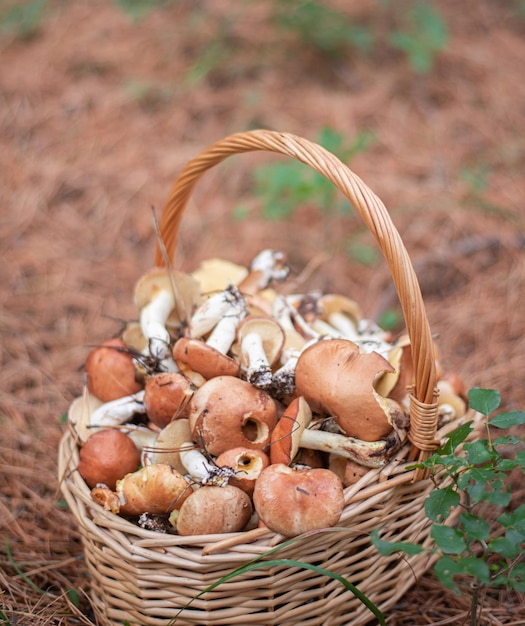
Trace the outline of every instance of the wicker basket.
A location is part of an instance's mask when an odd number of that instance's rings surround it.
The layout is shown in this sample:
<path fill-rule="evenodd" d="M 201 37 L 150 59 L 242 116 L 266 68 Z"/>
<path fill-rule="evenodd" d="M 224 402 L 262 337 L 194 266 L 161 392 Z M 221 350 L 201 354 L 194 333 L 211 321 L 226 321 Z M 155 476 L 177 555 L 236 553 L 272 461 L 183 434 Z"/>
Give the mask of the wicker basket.
<path fill-rule="evenodd" d="M 232 534 L 183 537 L 147 531 L 101 508 L 91 500 L 90 491 L 77 472 L 78 450 L 73 434 L 65 432 L 59 448 L 59 474 L 62 491 L 78 525 L 91 578 L 91 599 L 100 623 L 166 626 L 183 607 L 174 624 L 212 625 L 353 626 L 375 621 L 369 610 L 337 581 L 304 568 L 273 566 L 255 570 L 232 579 L 186 604 L 215 581 L 282 542 L 284 538 L 264 528 Z M 380 526 L 386 538 L 425 544 L 429 541 L 429 526 L 422 503 L 434 486 L 421 470 L 405 470 L 408 461 L 426 458 L 434 450 L 441 434 L 437 432 L 436 370 L 433 343 L 418 282 L 404 245 L 382 202 L 337 158 L 316 144 L 286 133 L 259 130 L 235 134 L 213 144 L 186 165 L 174 185 L 162 215 L 160 233 L 169 256 L 173 258 L 180 220 L 189 194 L 203 173 L 230 155 L 262 149 L 294 157 L 327 177 L 354 205 L 373 234 L 388 263 L 400 301 L 412 347 L 415 381 L 410 397 L 410 442 L 383 468 L 370 470 L 358 483 L 345 489 L 345 508 L 337 529 L 309 534 L 279 551 L 277 557 L 299 560 L 324 567 L 344 577 L 360 588 L 383 612 L 387 612 L 429 566 L 432 558 L 425 553 L 406 559 L 380 556 L 370 542 L 369 533 Z M 155 262 L 163 266 L 163 255 L 158 247 Z"/>

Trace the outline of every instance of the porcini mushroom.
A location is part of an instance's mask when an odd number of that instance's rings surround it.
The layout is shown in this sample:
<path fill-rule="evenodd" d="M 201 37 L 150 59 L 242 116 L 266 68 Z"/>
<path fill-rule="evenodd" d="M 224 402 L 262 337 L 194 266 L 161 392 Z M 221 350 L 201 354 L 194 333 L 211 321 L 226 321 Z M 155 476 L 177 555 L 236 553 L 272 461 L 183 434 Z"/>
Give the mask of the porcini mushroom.
<path fill-rule="evenodd" d="M 298 397 L 291 402 L 273 430 L 270 451 L 270 458 L 272 463 L 282 463 L 288 465 L 293 462 L 301 448 L 331 453 L 353 460 L 367 467 L 380 467 L 385 464 L 389 454 L 392 452 L 390 444 L 384 440 L 371 442 L 361 440 L 341 434 L 308 428 L 312 418 L 312 412 L 304 397 Z"/>
<path fill-rule="evenodd" d="M 240 347 L 240 364 L 246 375 L 247 381 L 259 389 L 269 389 L 272 384 L 272 367 L 277 361 L 284 345 L 285 337 L 283 329 L 274 318 L 262 316 L 248 316 L 241 321 L 238 327 L 237 334 Z"/>
<path fill-rule="evenodd" d="M 228 449 L 239 446 L 251 448 L 263 448 L 270 442 L 271 434 L 277 420 L 277 405 L 268 393 L 254 387 L 248 382 L 236 377 L 222 376 L 210 379 L 196 391 L 191 401 L 189 418 L 194 440 L 200 443 L 210 454 L 217 456 Z"/>
<path fill-rule="evenodd" d="M 272 464 L 262 471 L 256 482 L 253 497 L 253 503 L 260 520 L 272 531 L 290 537 L 312 530 L 335 526 L 339 520 L 344 507 L 343 485 L 338 476 L 330 470 L 322 468 L 292 468 L 284 464 Z"/>
<path fill-rule="evenodd" d="M 357 345 L 349 340 L 339 339 L 331 339 L 314 343 L 302 352 L 298 359 L 295 370 L 295 382 L 298 393 L 304 396 L 313 410 L 334 417 L 345 434 L 366 441 L 376 441 L 387 436 L 392 430 L 392 421 L 389 404 L 374 388 L 374 383 L 382 373 L 395 370 L 384 357 L 375 352 L 362 353 Z"/>

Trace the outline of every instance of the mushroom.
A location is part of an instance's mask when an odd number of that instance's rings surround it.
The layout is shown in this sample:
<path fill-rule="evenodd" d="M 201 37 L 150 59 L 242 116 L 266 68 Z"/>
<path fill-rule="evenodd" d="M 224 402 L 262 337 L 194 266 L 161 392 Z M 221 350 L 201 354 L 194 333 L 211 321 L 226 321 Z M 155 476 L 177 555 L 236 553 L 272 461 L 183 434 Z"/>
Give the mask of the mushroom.
<path fill-rule="evenodd" d="M 214 294 L 204 301 L 196 310 L 191 318 L 189 326 L 189 333 L 191 337 L 198 339 L 203 337 L 216 328 L 222 320 L 230 318 L 242 318 L 246 313 L 246 302 L 237 287 L 230 283 L 223 291 Z M 216 348 L 218 343 L 225 349 L 219 350 L 225 354 L 235 339 L 235 329 L 229 341 L 222 338 L 223 330 L 229 329 L 231 325 L 226 322 L 216 331 L 211 343 Z M 236 319 L 235 328 L 239 320 Z M 228 335 L 228 340 L 231 334 L 223 333 Z"/>
<path fill-rule="evenodd" d="M 156 374 L 147 378 L 144 390 L 144 407 L 147 415 L 150 421 L 159 428 L 163 428 L 174 419 L 188 417 L 189 403 L 193 394 L 193 388 L 190 382 L 181 373 L 175 372 L 165 372 Z"/>
<path fill-rule="evenodd" d="M 204 259 L 197 268 L 190 274 L 196 279 L 199 284 L 201 289 L 201 293 L 205 294 L 222 291 L 227 288 L 229 284 L 237 284 L 243 280 L 248 274 L 248 269 L 243 266 L 221 258 Z"/>
<path fill-rule="evenodd" d="M 173 357 L 178 367 L 184 376 L 192 382 L 195 387 L 200 387 L 208 379 L 218 376 L 237 376 L 240 370 L 240 366 L 238 362 L 226 354 L 221 352 L 208 343 L 201 340 L 187 337 L 181 337 L 175 344 L 173 350 Z"/>
<path fill-rule="evenodd" d="M 140 312 L 140 323 L 142 331 L 148 343 L 150 355 L 162 361 L 170 356 L 171 335 L 168 329 L 170 325 L 179 327 L 185 324 L 195 305 L 200 303 L 200 288 L 197 282 L 190 276 L 186 274 L 156 267 L 142 276 L 135 286 L 134 301 Z"/>
<path fill-rule="evenodd" d="M 329 455 L 328 469 L 329 469 L 339 476 L 345 488 L 354 484 L 371 470 L 367 467 L 350 459 L 348 459 L 334 454 Z"/>
<path fill-rule="evenodd" d="M 252 261 L 248 275 L 241 280 L 238 284 L 238 288 L 243 294 L 250 295 L 254 295 L 270 286 L 273 281 L 282 282 L 289 276 L 290 268 L 287 263 L 286 255 L 283 252 L 267 249 L 260 252 Z"/>
<path fill-rule="evenodd" d="M 339 520 L 344 507 L 344 496 L 342 483 L 338 476 L 330 470 L 322 468 L 292 468 L 284 464 L 272 464 L 262 471 L 256 482 L 253 497 L 253 503 L 260 520 L 272 531 L 290 537 L 312 530 L 335 526 Z"/>
<path fill-rule="evenodd" d="M 141 389 L 138 393 L 116 399 L 98 406 L 91 414 L 90 419 L 90 427 L 95 427 L 97 428 L 111 426 L 117 426 L 125 423 L 130 420 L 137 413 L 145 413 L 143 401 L 145 392 Z"/>
<path fill-rule="evenodd" d="M 166 464 L 157 463 L 145 466 L 138 470 L 126 475 L 116 483 L 116 489 L 120 502 L 120 513 L 124 515 L 137 516 L 143 513 L 167 514 L 175 509 L 179 509 L 192 491 L 190 484 L 178 471 Z"/>
<path fill-rule="evenodd" d="M 295 382 L 298 393 L 304 396 L 313 410 L 332 416 L 346 435 L 367 441 L 376 441 L 389 435 L 392 430 L 392 417 L 389 402 L 374 389 L 374 384 L 381 373 L 394 371 L 392 365 L 383 357 L 376 352 L 362 353 L 357 345 L 350 340 L 340 339 L 331 339 L 314 343 L 303 351 L 298 359 L 295 370 Z"/>
<path fill-rule="evenodd" d="M 237 332 L 238 340 L 240 347 L 240 364 L 246 375 L 247 381 L 259 389 L 269 389 L 272 384 L 272 367 L 277 361 L 281 353 L 285 339 L 284 331 L 276 320 L 270 317 L 258 316 L 247 316 L 239 325 Z"/>
<path fill-rule="evenodd" d="M 227 467 L 232 469 L 234 473 L 229 480 L 229 484 L 238 487 L 251 496 L 255 485 L 255 482 L 262 470 L 270 464 L 270 460 L 267 454 L 263 451 L 259 449 L 248 449 L 244 447 L 237 447 L 224 452 L 218 456 L 215 461 L 218 467 Z"/>
<path fill-rule="evenodd" d="M 191 493 L 182 505 L 179 510 L 170 516 L 170 521 L 180 535 L 187 536 L 237 532 L 242 530 L 250 520 L 252 513 L 252 506 L 249 496 L 242 490 L 231 485 L 226 485 L 222 487 L 214 486 L 203 486 Z"/>
<path fill-rule="evenodd" d="M 380 467 L 385 464 L 387 458 L 392 451 L 390 442 L 382 440 L 372 442 L 360 440 L 341 434 L 308 428 L 312 418 L 312 412 L 304 397 L 298 397 L 291 402 L 273 430 L 270 451 L 271 464 L 280 463 L 289 465 L 293 462 L 301 448 L 331 453 L 353 460 L 367 467 Z"/>
<path fill-rule="evenodd" d="M 195 392 L 190 404 L 190 424 L 194 439 L 214 457 L 234 447 L 243 446 L 251 449 L 262 448 L 269 444 L 272 431 L 277 421 L 277 405 L 268 393 L 254 387 L 249 383 L 239 378 L 228 376 L 220 376 L 209 380 Z"/>
<path fill-rule="evenodd" d="M 135 471 L 140 466 L 140 452 L 134 443 L 124 432 L 114 429 L 106 429 L 95 432 L 91 435 L 80 450 L 78 468 L 79 473 L 90 488 L 94 488 L 98 484 L 102 484 L 114 491 L 116 482 L 128 473 Z"/>
<path fill-rule="evenodd" d="M 180 454 L 181 446 L 185 443 L 191 440 L 191 432 L 188 418 L 180 418 L 169 423 L 157 434 L 149 446 L 143 449 L 143 464 L 162 463 L 169 464 L 183 475 L 187 470 L 181 461 Z"/>
<path fill-rule="evenodd" d="M 85 364 L 86 382 L 89 392 L 103 402 L 108 402 L 137 392 L 142 388 L 142 384 L 136 380 L 136 370 L 133 360 L 133 356 L 129 351 L 125 343 L 119 338 L 105 340 L 101 345 L 93 348 L 89 353 Z"/>

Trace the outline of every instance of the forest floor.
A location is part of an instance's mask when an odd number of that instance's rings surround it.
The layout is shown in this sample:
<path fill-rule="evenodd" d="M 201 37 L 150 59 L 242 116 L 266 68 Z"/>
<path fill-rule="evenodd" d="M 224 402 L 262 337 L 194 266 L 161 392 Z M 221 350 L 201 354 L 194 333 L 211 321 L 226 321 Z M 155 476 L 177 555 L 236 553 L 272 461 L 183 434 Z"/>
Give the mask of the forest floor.
<path fill-rule="evenodd" d="M 153 263 L 155 240 L 153 212 L 159 217 L 170 187 L 184 163 L 220 137 L 258 127 L 287 132 L 318 142 L 328 128 L 350 166 L 385 203 L 414 264 L 444 369 L 462 375 L 466 385 L 494 388 L 502 393 L 502 408 L 525 410 L 525 16 L 521 2 L 478 0 L 436 2 L 448 30 L 448 40 L 426 71 L 416 72 L 405 55 L 390 44 L 389 34 L 404 25 L 400 17 L 411 2 L 390 4 L 329 2 L 377 41 L 372 51 L 349 45 L 329 55 L 299 36 L 298 28 L 279 29 L 271 17 L 278 2 L 166 2 L 141 16 L 129 13 L 142 2 L 26 2 L 35 14 L 0 13 L 0 138 L 0 427 L 0 622 L 8 624 L 92 624 L 80 538 L 68 510 L 61 507 L 55 459 L 68 405 L 82 391 L 82 369 L 89 347 L 118 332 L 120 321 L 137 317 L 132 297 L 134 283 Z M 285 218 L 269 218 L 261 208 L 274 183 L 256 192 L 256 175 L 272 162 L 275 177 L 284 169 L 284 159 L 261 153 L 232 158 L 205 175 L 193 194 L 179 234 L 175 265 L 186 271 L 215 255 L 248 265 L 255 252 L 269 246 L 287 252 L 296 277 L 309 268 L 307 288 L 343 293 L 358 301 L 368 318 L 394 320 L 395 331 L 403 328 L 387 265 L 356 211 L 340 211 L 336 195 L 327 208 L 314 196 L 299 201 Z M 443 590 L 429 571 L 388 615 L 388 625 L 468 624 L 469 599 Z M 478 624 L 525 624 L 524 599 L 516 594 L 495 593 L 486 597 Z"/>

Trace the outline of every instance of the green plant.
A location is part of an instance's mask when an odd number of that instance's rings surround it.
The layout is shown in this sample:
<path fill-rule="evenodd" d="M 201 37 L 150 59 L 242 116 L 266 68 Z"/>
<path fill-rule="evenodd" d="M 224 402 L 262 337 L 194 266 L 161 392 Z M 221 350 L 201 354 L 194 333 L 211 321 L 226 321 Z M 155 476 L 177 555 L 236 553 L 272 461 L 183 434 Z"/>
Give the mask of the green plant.
<path fill-rule="evenodd" d="M 274 25 L 282 32 L 288 32 L 296 35 L 302 44 L 311 46 L 323 54 L 334 57 L 342 54 L 346 47 L 352 47 L 367 54 L 373 50 L 373 39 L 371 31 L 366 27 L 353 23 L 349 16 L 343 12 L 330 7 L 323 3 L 312 0 L 273 0 L 271 18 Z"/>
<path fill-rule="evenodd" d="M 472 441 L 466 441 L 473 429 L 472 421 L 461 425 L 450 434 L 444 444 L 427 460 L 413 467 L 428 468 L 436 487 L 425 501 L 425 512 L 432 524 L 430 533 L 433 544 L 428 550 L 438 557 L 433 570 L 442 585 L 459 594 L 458 579 L 468 582 L 471 590 L 471 624 L 475 625 L 483 589 L 502 588 L 525 592 L 525 503 L 512 509 L 509 476 L 514 469 L 525 473 L 525 450 L 519 450 L 509 457 L 509 451 L 517 448 L 523 439 L 513 435 L 493 436 L 493 429 L 504 429 L 525 424 L 525 412 L 517 411 L 503 412 L 490 417 L 500 407 L 501 397 L 498 391 L 488 389 L 473 388 L 468 393 L 470 407 L 485 417 L 486 437 Z M 372 539 L 379 552 L 384 555 L 400 552 L 410 555 L 425 550 L 421 545 L 407 542 L 391 542 L 381 539 L 375 529 Z M 459 513 L 455 521 L 452 512 Z"/>
<path fill-rule="evenodd" d="M 448 42 L 448 30 L 445 22 L 436 9 L 431 3 L 422 1 L 414 4 L 408 9 L 405 15 L 405 28 L 392 33 L 390 37 L 391 45 L 406 54 L 414 72 L 418 74 L 428 73 L 433 67 L 436 57 L 446 46 Z"/>
<path fill-rule="evenodd" d="M 28 39 L 32 37 L 37 33 L 43 18 L 47 3 L 47 0 L 31 0 L 27 2 L 15 2 L 0 12 L 0 32 L 13 34 L 21 39 Z"/>
<path fill-rule="evenodd" d="M 146 18 L 153 10 L 173 4 L 173 0 L 114 0 L 117 5 L 132 21 L 138 22 Z"/>
<path fill-rule="evenodd" d="M 287 219 L 300 204 L 317 205 L 320 210 L 326 213 L 336 209 L 343 213 L 348 213 L 351 209 L 350 203 L 345 199 L 337 200 L 338 189 L 323 176 L 300 162 L 294 161 L 286 161 L 273 163 L 258 167 L 255 171 L 255 192 L 262 204 L 262 214 L 265 219 Z M 326 126 L 320 132 L 315 141 L 337 156 L 344 162 L 350 161 L 357 153 L 364 152 L 375 139 L 374 135 L 367 131 L 361 132 L 351 144 L 345 145 L 343 135 Z"/>

